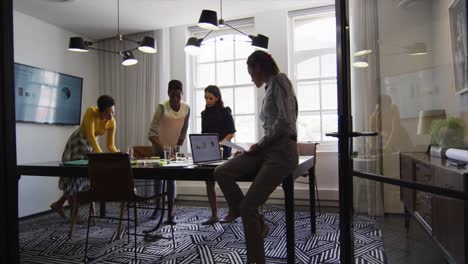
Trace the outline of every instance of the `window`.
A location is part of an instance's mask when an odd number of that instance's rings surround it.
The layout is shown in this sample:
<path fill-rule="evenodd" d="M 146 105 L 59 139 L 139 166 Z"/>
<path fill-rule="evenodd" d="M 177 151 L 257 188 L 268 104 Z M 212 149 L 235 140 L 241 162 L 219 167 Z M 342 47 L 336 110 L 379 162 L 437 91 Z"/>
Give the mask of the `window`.
<path fill-rule="evenodd" d="M 193 89 L 192 96 L 192 107 L 195 111 L 192 113 L 196 121 L 192 128 L 195 132 L 201 132 L 201 112 L 205 109 L 204 90 L 208 85 L 216 85 L 220 88 L 225 106 L 230 106 L 237 131 L 233 141 L 239 143 L 251 143 L 257 141 L 256 94 L 256 90 L 247 71 L 246 61 L 248 56 L 254 51 L 250 44 L 250 39 L 246 36 L 232 30 L 227 29 L 213 32 L 203 41 L 200 55 L 196 57 L 192 57 L 192 85 Z M 252 26 L 244 27 L 235 26 L 248 34 L 253 31 Z M 203 38 L 207 32 L 194 32 L 192 35 L 198 38 Z"/>
<path fill-rule="evenodd" d="M 304 16 L 292 16 L 292 30 L 293 54 L 292 67 L 294 72 L 293 76 L 298 100 L 299 110 L 297 126 L 299 141 L 309 141 L 320 142 L 323 144 L 334 144 L 335 138 L 325 136 L 325 133 L 337 131 L 338 118 L 337 113 L 336 47 L 336 39 L 335 20 L 334 13 L 327 10 L 312 15 Z"/>

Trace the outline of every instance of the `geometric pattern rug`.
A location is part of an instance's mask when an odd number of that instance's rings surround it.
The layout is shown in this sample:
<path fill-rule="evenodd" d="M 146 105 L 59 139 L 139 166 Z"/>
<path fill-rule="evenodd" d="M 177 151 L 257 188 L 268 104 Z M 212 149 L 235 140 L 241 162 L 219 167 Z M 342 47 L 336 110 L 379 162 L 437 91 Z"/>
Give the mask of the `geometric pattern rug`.
<path fill-rule="evenodd" d="M 163 239 L 149 242 L 139 235 L 137 242 L 138 263 L 162 263 L 166 264 L 181 263 L 246 263 L 246 253 L 242 223 L 240 219 L 234 223 L 209 225 L 205 226 L 200 224 L 212 214 L 208 208 L 190 207 L 177 207 L 176 212 L 176 220 L 178 224 L 174 226 L 175 249 L 172 240 Z M 20 221 L 20 263 L 83 263 L 86 232 L 86 224 L 77 225 L 72 239 L 67 239 L 69 223 L 54 213 L 51 213 Z M 339 219 L 337 214 L 323 214 L 317 217 L 317 233 L 311 236 L 309 215 L 308 211 L 297 211 L 295 215 L 296 263 L 339 263 Z M 87 263 L 133 263 L 134 243 L 132 235 L 129 245 L 126 235 L 115 241 L 117 220 L 96 220 L 96 225 L 91 225 L 88 249 L 88 255 L 92 260 Z M 354 220 L 355 254 L 355 263 L 385 263 L 382 233 L 374 219 L 364 216 L 358 216 Z M 264 242 L 267 263 L 286 263 L 286 253 L 285 216 L 282 210 L 262 211 L 271 230 Z M 139 220 L 138 233 L 155 225 L 157 221 L 150 218 L 152 210 L 139 209 Z M 157 232 L 166 237 L 171 237 L 171 227 L 163 225 Z M 117 205 L 108 204 L 108 215 L 117 215 Z M 81 207 L 81 215 L 87 215 L 88 207 Z M 221 207 L 219 214 L 224 215 L 227 211 Z M 123 232 L 127 231 L 125 221 Z"/>

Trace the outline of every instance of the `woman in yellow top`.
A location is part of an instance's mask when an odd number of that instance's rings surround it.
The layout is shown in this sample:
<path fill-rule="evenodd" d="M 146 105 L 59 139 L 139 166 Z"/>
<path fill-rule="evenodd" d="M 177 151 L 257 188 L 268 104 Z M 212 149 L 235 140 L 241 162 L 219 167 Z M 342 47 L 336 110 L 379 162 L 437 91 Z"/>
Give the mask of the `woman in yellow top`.
<path fill-rule="evenodd" d="M 114 107 L 115 103 L 113 98 L 107 95 L 101 95 L 97 101 L 97 107 L 89 107 L 86 111 L 81 124 L 79 128 L 74 131 L 67 141 L 62 157 L 62 162 L 74 160 L 87 159 L 84 154 L 93 152 L 96 153 L 101 153 L 103 152 L 97 141 L 97 137 L 107 133 L 107 149 L 111 152 L 119 152 L 114 143 L 114 139 L 116 126 L 116 122 L 114 118 Z M 59 188 L 63 191 L 63 195 L 55 202 L 50 205 L 51 208 L 64 218 L 63 203 L 67 200 L 72 207 L 72 198 L 73 193 L 83 191 L 89 189 L 89 179 L 82 177 L 60 177 L 59 184 Z"/>

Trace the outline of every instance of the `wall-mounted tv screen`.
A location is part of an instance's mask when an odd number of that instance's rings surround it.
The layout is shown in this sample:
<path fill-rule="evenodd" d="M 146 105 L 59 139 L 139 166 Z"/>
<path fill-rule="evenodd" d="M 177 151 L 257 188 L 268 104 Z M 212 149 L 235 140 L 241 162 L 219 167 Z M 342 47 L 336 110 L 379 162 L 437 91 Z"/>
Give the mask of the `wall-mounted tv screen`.
<path fill-rule="evenodd" d="M 21 64 L 15 63 L 14 67 L 15 85 L 16 121 L 21 122 L 27 122 L 68 125 L 80 125 L 81 110 L 82 90 L 83 79 L 79 77 L 59 73 Z"/>

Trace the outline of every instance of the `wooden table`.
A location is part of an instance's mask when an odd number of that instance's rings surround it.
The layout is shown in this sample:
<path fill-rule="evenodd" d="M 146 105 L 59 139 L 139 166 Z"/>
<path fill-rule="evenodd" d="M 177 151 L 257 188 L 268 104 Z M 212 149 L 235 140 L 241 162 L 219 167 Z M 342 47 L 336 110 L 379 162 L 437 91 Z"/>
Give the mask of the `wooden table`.
<path fill-rule="evenodd" d="M 133 175 L 135 179 L 166 180 L 189 181 L 214 181 L 213 171 L 214 167 L 187 166 L 185 167 L 166 167 L 154 166 L 150 163 L 146 164 L 139 164 L 132 166 Z M 306 173 L 313 175 L 314 163 L 314 156 L 300 156 L 297 169 L 283 181 L 282 187 L 284 191 L 286 218 L 287 252 L 287 263 L 291 264 L 295 263 L 295 245 L 294 222 L 294 181 L 297 177 Z M 63 166 L 59 161 L 54 162 L 48 162 L 17 165 L 17 175 L 19 179 L 22 176 L 43 176 L 58 177 L 62 176 L 69 177 L 87 177 L 88 173 L 88 166 Z M 239 181 L 253 182 L 255 174 L 238 180 Z M 311 226 L 315 227 L 315 213 L 311 212 Z M 315 206 L 315 199 L 311 198 L 311 208 Z"/>

